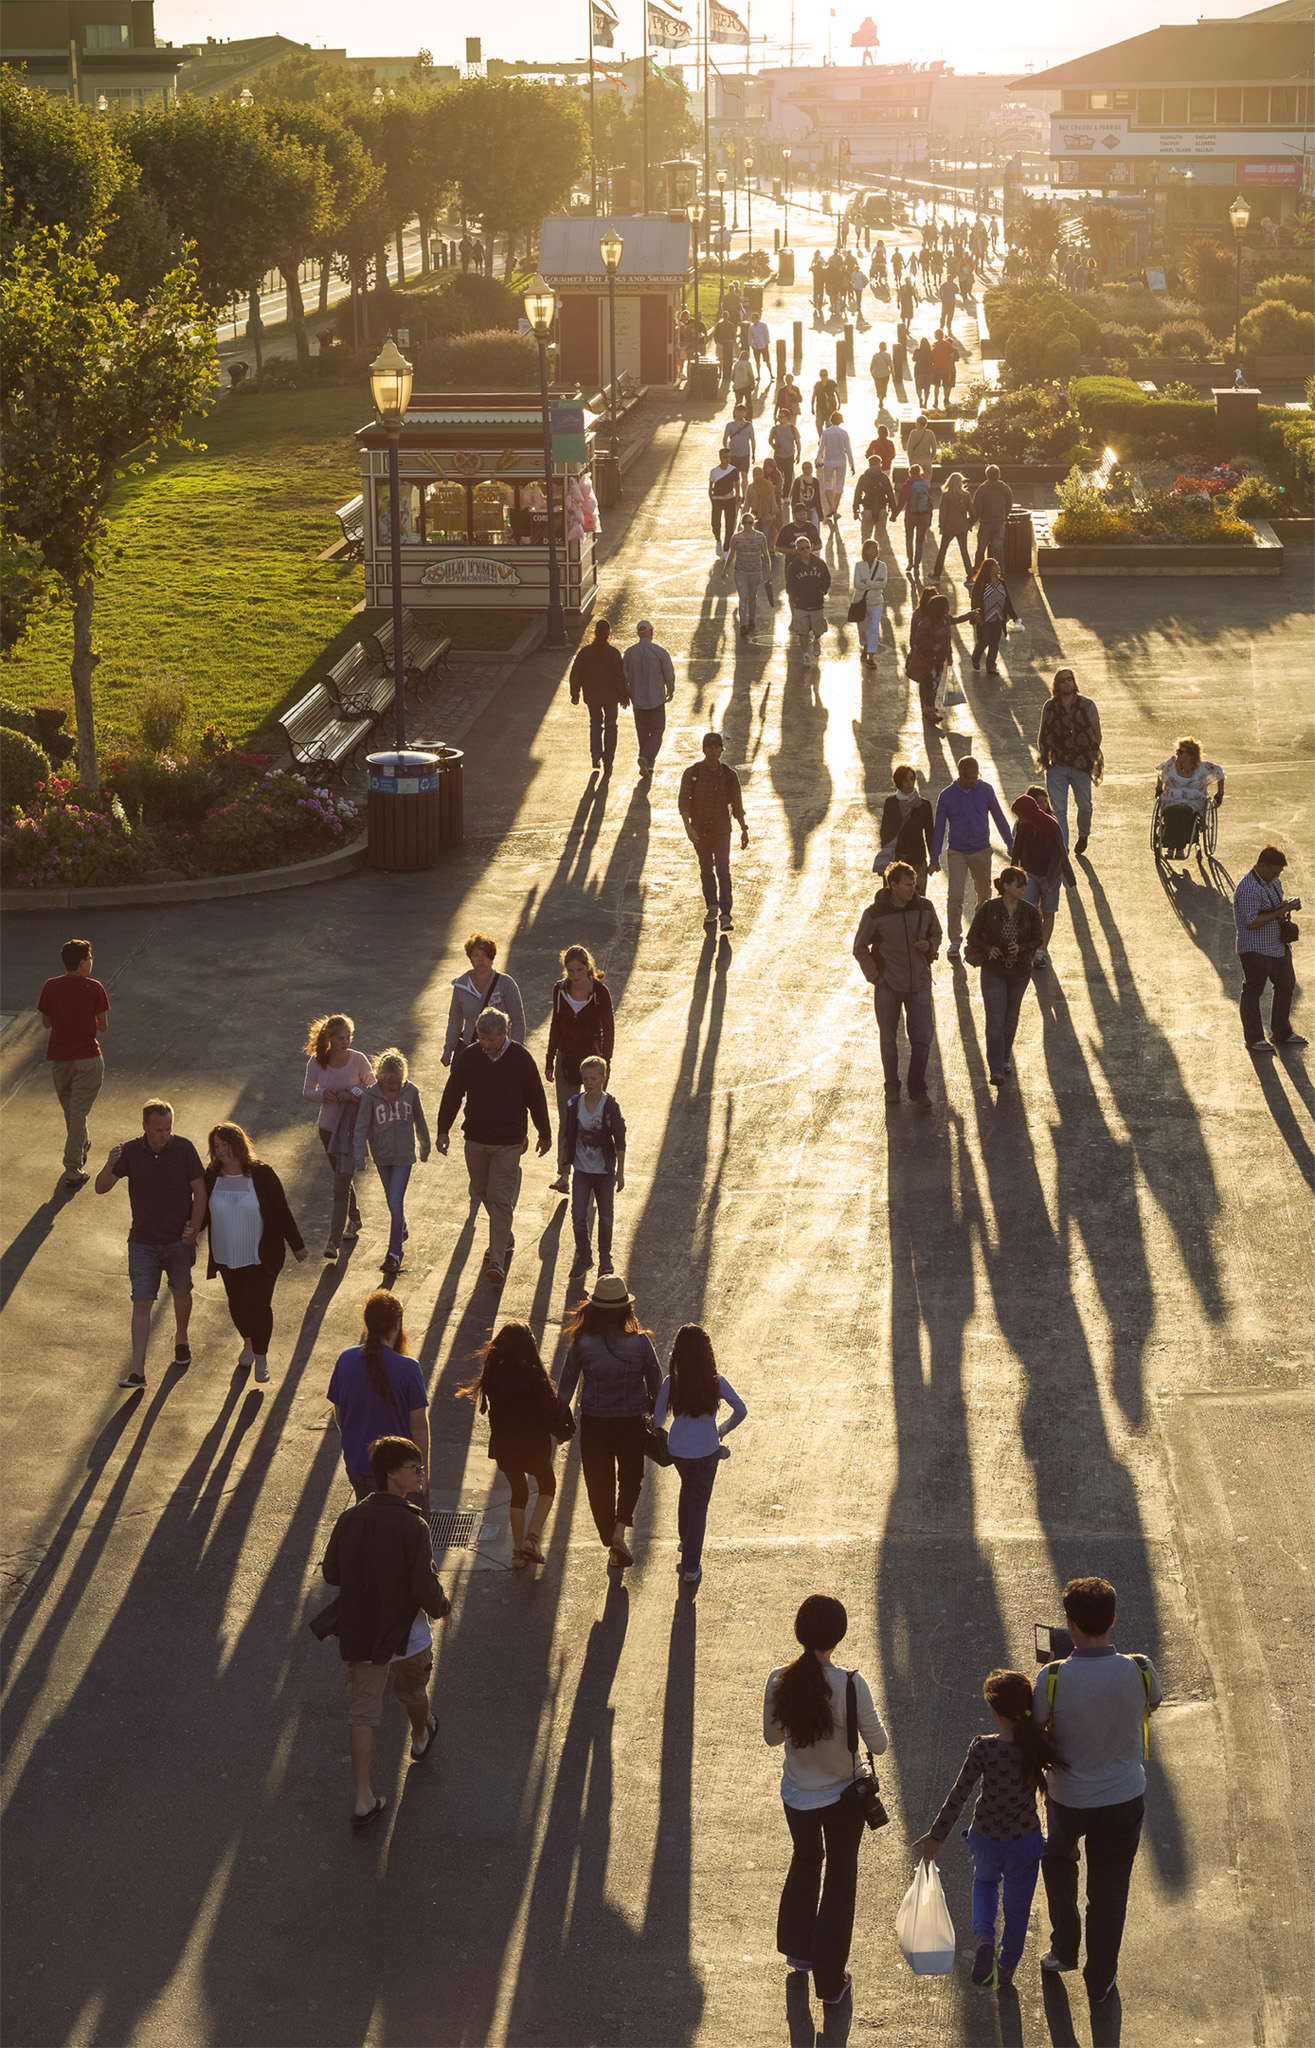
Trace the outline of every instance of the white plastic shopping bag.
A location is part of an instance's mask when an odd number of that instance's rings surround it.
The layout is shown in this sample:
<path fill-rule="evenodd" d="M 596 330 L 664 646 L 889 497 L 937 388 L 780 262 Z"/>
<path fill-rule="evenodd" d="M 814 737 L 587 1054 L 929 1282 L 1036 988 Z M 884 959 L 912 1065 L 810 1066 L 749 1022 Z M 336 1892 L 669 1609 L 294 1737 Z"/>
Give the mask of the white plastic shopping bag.
<path fill-rule="evenodd" d="M 955 1935 L 936 1862 L 921 1859 L 914 1879 L 897 1910 L 896 1931 L 900 1947 L 913 1972 L 918 1975 L 942 1975 L 951 1972 L 955 1958 Z"/>

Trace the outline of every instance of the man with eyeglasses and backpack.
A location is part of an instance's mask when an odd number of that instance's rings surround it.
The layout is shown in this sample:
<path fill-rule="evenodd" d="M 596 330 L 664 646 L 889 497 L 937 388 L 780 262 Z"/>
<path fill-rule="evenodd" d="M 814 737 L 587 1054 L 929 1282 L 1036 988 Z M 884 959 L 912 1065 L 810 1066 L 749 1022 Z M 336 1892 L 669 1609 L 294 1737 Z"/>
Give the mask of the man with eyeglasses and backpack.
<path fill-rule="evenodd" d="M 1085 1982 L 1091 2004 L 1104 2004 L 1115 1988 L 1130 1880 L 1144 1817 L 1149 1718 L 1162 1701 L 1161 1686 L 1149 1658 L 1119 1654 L 1107 1640 L 1116 1620 L 1116 1591 L 1108 1581 L 1092 1576 L 1068 1582 L 1062 1601 L 1073 1648 L 1067 1659 L 1046 1664 L 1036 1679 L 1033 1710 L 1036 1722 L 1049 1733 L 1065 1767 L 1046 1773 L 1047 1845 L 1041 1862 L 1051 1923 L 1051 1948 L 1040 1964 L 1044 1972 L 1076 1970 L 1083 1928 L 1078 1902 L 1078 1849 L 1085 1840 L 1087 1868 Z"/>

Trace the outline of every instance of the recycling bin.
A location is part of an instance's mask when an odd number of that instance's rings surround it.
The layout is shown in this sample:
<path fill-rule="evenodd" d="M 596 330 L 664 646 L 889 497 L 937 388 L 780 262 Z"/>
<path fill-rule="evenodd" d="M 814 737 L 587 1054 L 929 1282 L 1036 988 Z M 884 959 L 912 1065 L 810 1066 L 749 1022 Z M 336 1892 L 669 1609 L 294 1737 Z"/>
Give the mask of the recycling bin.
<path fill-rule="evenodd" d="M 1034 529 L 1030 512 L 1016 508 L 1008 514 L 1005 529 L 1003 570 L 1007 572 L 1030 574 L 1032 570 L 1034 547 Z"/>
<path fill-rule="evenodd" d="M 795 256 L 792 248 L 783 248 L 778 255 L 777 282 L 779 286 L 792 286 L 795 282 Z"/>
<path fill-rule="evenodd" d="M 367 756 L 367 865 L 389 872 L 406 872 L 432 869 L 437 863 L 440 846 L 460 844 L 463 834 L 463 753 L 443 745 L 434 749 L 381 752 Z"/>
<path fill-rule="evenodd" d="M 720 366 L 714 358 L 699 357 L 690 359 L 687 376 L 687 393 L 691 398 L 707 402 L 717 403 L 721 389 L 721 377 Z"/>

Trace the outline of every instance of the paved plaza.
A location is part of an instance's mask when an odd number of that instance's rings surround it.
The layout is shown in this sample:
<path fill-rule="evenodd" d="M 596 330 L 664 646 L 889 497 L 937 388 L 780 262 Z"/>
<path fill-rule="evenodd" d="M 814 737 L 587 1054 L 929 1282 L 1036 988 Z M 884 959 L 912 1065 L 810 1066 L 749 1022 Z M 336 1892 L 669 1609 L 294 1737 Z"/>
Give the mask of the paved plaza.
<path fill-rule="evenodd" d="M 628 720 L 610 782 L 590 778 L 586 714 L 568 703 L 565 656 L 542 651 L 501 680 L 466 732 L 466 842 L 430 875 L 376 875 L 252 900 L 10 918 L 3 961 L 4 1246 L 5 2039 L 18 2048 L 503 2048 L 741 2048 L 814 2038 L 787 2014 L 774 1917 L 789 1846 L 760 1701 L 805 1593 L 836 1593 L 851 1614 L 842 1658 L 867 1673 L 892 1738 L 879 1772 L 892 1825 L 864 1842 L 854 1948 L 854 2044 L 1123 2043 L 1126 2048 L 1300 2048 L 1311 2040 L 1312 1234 L 1315 1080 L 1300 1056 L 1254 1064 L 1242 1051 L 1229 891 L 1270 839 L 1310 898 L 1310 555 L 1277 580 L 1012 581 L 1023 622 L 994 681 L 958 661 L 969 700 L 933 735 L 902 672 L 909 605 L 898 548 L 889 583 L 895 642 L 866 670 L 844 615 L 856 524 L 845 516 L 821 664 L 787 653 L 785 609 L 743 642 L 710 545 L 705 487 L 721 410 L 652 398 L 652 438 L 606 520 L 601 607 L 623 647 L 645 615 L 676 660 L 677 695 L 652 786 L 637 781 Z M 677 1589 L 675 1475 L 648 1468 L 625 1585 L 609 1580 L 570 1449 L 537 1574 L 511 1572 L 505 1491 L 462 1385 L 494 1316 L 525 1318 L 557 1370 L 572 1234 L 548 1164 L 527 1156 L 513 1264 L 500 1302 L 485 1279 L 459 1151 L 415 1170 L 401 1298 L 432 1397 L 434 1506 L 482 1511 L 486 1542 L 439 1560 L 456 1618 L 436 1655 L 437 1756 L 409 1771 L 400 1710 L 386 1713 L 375 1773 L 391 1804 L 382 1828 L 355 1839 L 338 1650 L 310 1636 L 328 1530 L 350 1498 L 324 1393 L 386 1243 L 378 1176 L 360 1177 L 365 1233 L 337 1269 L 320 1264 L 330 1185 L 301 1086 L 307 1020 L 345 1009 L 364 1051 L 402 1044 L 433 1122 L 450 981 L 472 928 L 497 935 L 541 1059 L 559 948 L 583 941 L 605 967 L 618 1014 L 614 1085 L 631 1130 L 616 1256 L 663 1358 L 680 1323 L 701 1320 L 750 1412 L 719 1475 L 698 1597 Z M 1119 1587 L 1118 1645 L 1153 1657 L 1167 1696 L 1152 1724 L 1147 1809 L 1116 1998 L 1093 2014 L 1077 1977 L 1040 1980 L 1048 1928 L 1039 1889 L 1016 2001 L 908 1973 L 893 1933 L 914 1852 L 985 1716 L 979 1686 L 994 1664 L 1031 1670 L 1033 1622 L 1057 1620 L 1062 1582 L 1090 1572 Z M 969 750 L 1007 801 L 1026 787 L 1043 695 L 1061 658 L 1101 709 L 1107 767 L 1090 844 L 1023 1012 L 1010 1086 L 988 1088 L 976 972 L 938 963 L 931 1115 L 884 1107 L 871 997 L 850 955 L 894 762 L 913 761 L 933 797 Z M 268 1388 L 248 1383 L 219 1286 L 198 1277 L 190 1373 L 171 1372 L 165 1307 L 140 1398 L 115 1390 L 128 1354 L 127 1202 L 60 1185 L 60 1124 L 31 1007 L 65 937 L 88 936 L 113 1002 L 92 1167 L 160 1092 L 194 1144 L 221 1118 L 243 1123 L 282 1176 L 313 1256 L 280 1279 Z M 710 936 L 675 789 L 711 723 L 743 781 L 752 844 L 735 858 L 735 931 Z M 1184 731 L 1228 770 L 1216 872 L 1158 876 L 1147 839 L 1155 768 Z M 796 210 L 801 288 L 766 299 L 773 335 L 805 320 L 804 393 L 835 343 L 812 329 L 804 266 L 826 224 Z M 891 317 L 862 332 L 845 415 L 861 452 L 876 408 L 863 366 Z M 969 1949 L 970 1858 L 953 1837 L 940 1862 L 961 1949 Z"/>

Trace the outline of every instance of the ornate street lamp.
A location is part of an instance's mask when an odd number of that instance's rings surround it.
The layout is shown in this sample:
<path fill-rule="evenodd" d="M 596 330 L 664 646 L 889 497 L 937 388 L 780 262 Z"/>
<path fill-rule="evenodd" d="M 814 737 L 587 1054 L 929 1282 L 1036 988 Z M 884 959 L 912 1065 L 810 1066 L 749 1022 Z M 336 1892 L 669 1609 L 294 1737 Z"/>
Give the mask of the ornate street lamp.
<path fill-rule="evenodd" d="M 538 345 L 544 472 L 547 506 L 549 592 L 545 646 L 562 649 L 566 643 L 556 536 L 556 505 L 554 492 L 551 422 L 547 375 L 547 348 L 556 311 L 555 291 L 537 274 L 524 296 L 525 313 Z"/>
<path fill-rule="evenodd" d="M 785 198 L 783 248 L 789 248 L 789 211 L 791 191 L 791 171 L 792 149 L 787 144 L 781 151 L 785 173 Z"/>
<path fill-rule="evenodd" d="M 697 330 L 700 321 L 699 292 L 699 231 L 705 212 L 702 202 L 696 199 L 686 206 L 686 213 L 693 232 L 692 236 L 694 267 L 694 318 Z M 697 352 L 701 357 L 702 348 L 700 343 Z"/>
<path fill-rule="evenodd" d="M 748 255 L 752 259 L 752 189 L 751 176 L 754 166 L 754 160 L 752 156 L 746 155 L 743 160 L 744 166 L 746 190 L 748 247 Z"/>
<path fill-rule="evenodd" d="M 607 231 L 600 240 L 600 251 L 608 281 L 609 332 L 609 451 L 614 470 L 614 485 L 620 496 L 619 441 L 616 423 L 616 385 L 617 379 L 615 309 L 615 280 L 623 252 L 623 241 L 613 222 L 609 223 Z"/>
<path fill-rule="evenodd" d="M 379 422 L 388 439 L 391 571 L 393 624 L 392 662 L 394 683 L 395 740 L 398 751 L 405 749 L 405 675 L 402 663 L 403 623 L 399 441 L 412 390 L 413 369 L 389 335 L 370 369 L 371 392 Z"/>
<path fill-rule="evenodd" d="M 719 271 L 718 312 L 720 312 L 724 291 L 724 274 L 726 225 L 724 215 L 724 197 L 727 180 L 727 173 L 723 168 L 716 172 L 716 180 L 719 186 L 720 208 L 720 215 L 718 237 Z"/>
<path fill-rule="evenodd" d="M 1242 293 L 1242 262 L 1245 237 L 1251 215 L 1250 205 L 1239 192 L 1227 213 L 1235 236 L 1236 255 L 1236 299 L 1234 349 L 1235 371 L 1240 368 L 1240 328 Z"/>

